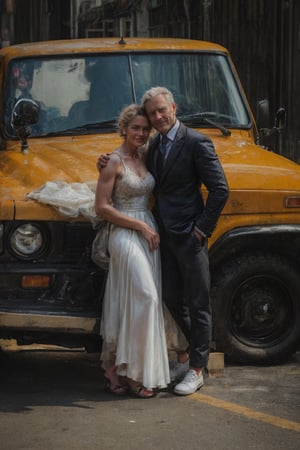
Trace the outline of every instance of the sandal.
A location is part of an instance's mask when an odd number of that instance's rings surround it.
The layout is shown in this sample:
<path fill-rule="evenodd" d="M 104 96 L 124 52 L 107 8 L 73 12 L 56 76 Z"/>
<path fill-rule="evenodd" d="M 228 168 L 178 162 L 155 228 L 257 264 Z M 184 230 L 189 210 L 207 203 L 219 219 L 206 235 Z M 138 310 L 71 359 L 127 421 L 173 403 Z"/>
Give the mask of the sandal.
<path fill-rule="evenodd" d="M 107 378 L 107 380 L 104 387 L 105 391 L 106 391 L 113 394 L 117 396 L 123 396 L 127 394 L 128 392 L 128 388 L 127 386 L 123 386 L 119 384 L 112 384 Z"/>
<path fill-rule="evenodd" d="M 152 389 L 148 389 L 146 388 L 142 385 L 138 383 L 130 382 L 128 382 L 129 392 L 130 393 L 134 396 L 138 398 L 141 398 L 146 399 L 154 397 L 155 395 L 154 391 Z"/>

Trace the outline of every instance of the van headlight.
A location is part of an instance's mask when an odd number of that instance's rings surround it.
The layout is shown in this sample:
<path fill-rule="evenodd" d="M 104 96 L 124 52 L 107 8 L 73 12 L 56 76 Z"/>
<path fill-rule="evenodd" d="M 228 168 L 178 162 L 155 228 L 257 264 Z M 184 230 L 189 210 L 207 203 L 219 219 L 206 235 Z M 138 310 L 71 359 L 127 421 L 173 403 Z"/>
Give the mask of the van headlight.
<path fill-rule="evenodd" d="M 10 246 L 12 251 L 17 255 L 23 257 L 31 257 L 36 255 L 40 252 L 44 245 L 44 241 L 43 236 L 40 229 L 36 226 L 28 223 L 29 224 L 23 224 L 14 229 L 11 235 L 10 240 Z"/>

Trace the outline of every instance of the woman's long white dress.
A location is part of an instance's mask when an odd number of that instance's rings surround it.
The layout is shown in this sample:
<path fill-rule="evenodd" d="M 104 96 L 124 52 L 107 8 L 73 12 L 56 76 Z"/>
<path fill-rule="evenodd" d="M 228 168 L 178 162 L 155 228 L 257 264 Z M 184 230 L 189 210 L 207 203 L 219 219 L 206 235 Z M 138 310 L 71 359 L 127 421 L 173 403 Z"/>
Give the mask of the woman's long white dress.
<path fill-rule="evenodd" d="M 103 346 L 101 358 L 104 369 L 112 365 L 114 357 L 119 374 L 140 382 L 147 388 L 166 387 L 170 380 L 169 373 L 168 350 L 183 349 L 186 341 L 166 309 L 164 313 L 161 298 L 161 281 L 160 258 L 159 249 L 150 253 L 147 242 L 140 232 L 130 229 L 123 228 L 112 225 L 109 243 L 110 261 L 104 299 L 101 326 L 101 333 L 103 340 Z M 123 175 L 116 180 L 112 198 L 114 207 L 127 215 L 144 221 L 152 227 L 157 228 L 152 214 L 148 207 L 149 197 L 154 185 L 154 180 L 149 171 L 144 179 L 135 174 L 122 160 L 124 170 Z"/>
<path fill-rule="evenodd" d="M 114 358 L 120 374 L 141 382 L 146 388 L 165 387 L 170 382 L 169 373 L 168 355 L 188 347 L 185 338 L 161 300 L 161 275 L 159 250 L 150 252 L 146 241 L 140 232 L 112 225 L 109 246 L 111 256 L 105 293 L 101 323 L 101 332 L 104 342 L 101 356 L 103 368 L 107 368 L 112 364 Z M 94 209 L 95 195 L 94 191 L 96 183 L 68 183 L 61 181 L 50 181 L 27 195 L 27 199 L 33 199 L 57 208 L 61 214 L 72 217 L 82 215 L 96 224 L 98 219 Z M 154 180 L 149 171 L 143 180 L 122 162 L 125 174 L 116 181 L 112 199 L 114 207 L 128 215 L 143 220 L 155 229 L 156 225 L 152 214 L 148 207 L 149 197 L 154 186 Z"/>

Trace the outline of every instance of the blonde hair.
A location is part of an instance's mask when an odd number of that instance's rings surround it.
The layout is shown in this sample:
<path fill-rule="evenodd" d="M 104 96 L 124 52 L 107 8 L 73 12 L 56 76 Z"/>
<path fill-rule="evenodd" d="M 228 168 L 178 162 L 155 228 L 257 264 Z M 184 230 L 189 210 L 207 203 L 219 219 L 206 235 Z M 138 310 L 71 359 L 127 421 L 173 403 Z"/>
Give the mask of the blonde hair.
<path fill-rule="evenodd" d="M 128 127 L 129 123 L 137 116 L 142 116 L 146 118 L 149 121 L 144 109 L 142 106 L 135 104 L 131 104 L 123 109 L 120 114 L 118 121 L 118 127 L 120 135 L 123 136 L 124 134 L 124 128 Z M 149 126 L 150 128 L 150 124 L 149 122 Z"/>

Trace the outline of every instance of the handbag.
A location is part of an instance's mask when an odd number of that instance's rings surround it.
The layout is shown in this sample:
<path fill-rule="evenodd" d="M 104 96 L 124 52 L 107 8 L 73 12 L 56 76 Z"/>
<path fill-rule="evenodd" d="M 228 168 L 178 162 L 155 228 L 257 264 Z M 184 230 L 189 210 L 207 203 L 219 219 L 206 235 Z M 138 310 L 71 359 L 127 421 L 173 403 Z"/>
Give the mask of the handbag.
<path fill-rule="evenodd" d="M 110 255 L 108 249 L 110 230 L 111 226 L 110 222 L 101 221 L 97 228 L 97 233 L 95 238 L 92 244 L 92 248 L 91 257 L 94 263 L 104 270 L 108 270 L 109 262 Z"/>

